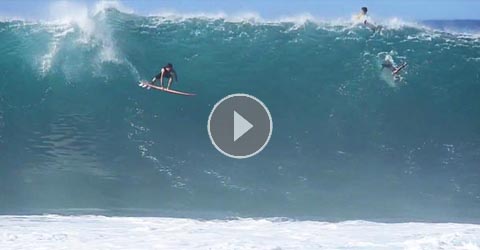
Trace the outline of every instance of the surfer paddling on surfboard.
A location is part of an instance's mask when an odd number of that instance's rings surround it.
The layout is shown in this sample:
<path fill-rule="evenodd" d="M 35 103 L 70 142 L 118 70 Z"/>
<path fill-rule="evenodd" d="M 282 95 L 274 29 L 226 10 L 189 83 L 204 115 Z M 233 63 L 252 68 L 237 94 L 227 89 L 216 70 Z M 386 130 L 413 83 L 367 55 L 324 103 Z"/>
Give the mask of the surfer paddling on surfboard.
<path fill-rule="evenodd" d="M 164 78 L 168 78 L 167 90 L 171 88 L 170 87 L 172 83 L 174 78 L 175 78 L 175 82 L 178 82 L 178 79 L 176 71 L 173 69 L 173 65 L 170 63 L 168 63 L 168 64 L 161 68 L 160 72 L 153 78 L 150 84 L 154 85 L 154 83 L 158 80 L 160 80 L 160 85 L 163 89 L 164 86 L 163 81 Z"/>

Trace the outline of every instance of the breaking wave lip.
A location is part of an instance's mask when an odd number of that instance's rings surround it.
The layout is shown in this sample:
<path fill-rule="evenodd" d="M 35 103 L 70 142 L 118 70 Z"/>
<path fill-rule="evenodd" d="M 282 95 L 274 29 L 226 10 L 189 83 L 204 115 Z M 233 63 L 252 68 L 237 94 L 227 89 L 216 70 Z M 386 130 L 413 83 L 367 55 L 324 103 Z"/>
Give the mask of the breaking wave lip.
<path fill-rule="evenodd" d="M 228 13 L 223 11 L 207 12 L 185 12 L 172 9 L 168 9 L 150 13 L 145 15 L 139 13 L 117 1 L 99 1 L 90 6 L 74 2 L 60 1 L 51 4 L 49 10 L 49 18 L 42 20 L 31 20 L 16 16 L 6 17 L 0 17 L 0 22 L 22 21 L 26 23 L 44 23 L 57 25 L 62 24 L 68 24 L 73 22 L 84 28 L 90 26 L 89 22 L 89 18 L 97 15 L 103 14 L 107 11 L 112 10 L 122 14 L 140 17 L 154 18 L 158 23 L 167 22 L 181 22 L 195 20 L 218 21 L 222 21 L 230 23 L 245 23 L 263 25 L 293 24 L 296 26 L 302 26 L 308 24 L 314 24 L 323 27 L 333 27 L 352 28 L 358 25 L 351 17 L 325 18 L 314 15 L 308 12 L 302 12 L 270 18 L 263 17 L 258 12 L 252 11 L 248 11 L 233 13 Z M 399 30 L 405 28 L 412 28 L 421 30 L 443 32 L 458 35 L 471 35 L 475 37 L 480 36 L 478 32 L 457 31 L 453 29 L 438 29 L 431 27 L 422 21 L 408 21 L 398 17 L 389 17 L 391 18 L 379 19 L 373 22 L 387 30 Z"/>
<path fill-rule="evenodd" d="M 51 34 L 52 38 L 50 42 L 48 51 L 38 60 L 40 75 L 44 77 L 49 73 L 55 60 L 57 54 L 61 49 L 65 42 L 66 35 L 80 31 L 79 37 L 76 39 L 75 43 L 92 45 L 96 43 L 101 49 L 98 55 L 99 64 L 108 63 L 125 64 L 136 78 L 140 78 L 136 69 L 117 49 L 116 42 L 113 38 L 111 29 L 104 22 L 107 17 L 105 14 L 107 10 L 115 9 L 118 13 L 127 14 L 134 12 L 116 1 L 101 1 L 96 3 L 92 8 L 80 3 L 63 1 L 51 3 L 49 10 L 51 18 L 47 20 L 11 20 L 8 22 L 19 22 L 19 25 L 39 25 L 47 32 Z"/>
<path fill-rule="evenodd" d="M 357 24 L 350 18 L 338 18 L 328 19 L 316 16 L 308 12 L 295 13 L 290 15 L 286 15 L 273 18 L 265 18 L 256 12 L 244 12 L 229 14 L 220 11 L 218 12 L 182 12 L 171 10 L 162 11 L 147 15 L 147 17 L 152 17 L 161 20 L 177 22 L 192 20 L 194 19 L 212 21 L 219 20 L 232 23 L 268 24 L 280 24 L 289 23 L 299 25 L 303 25 L 308 23 L 312 23 L 321 26 L 341 26 L 350 27 Z M 423 29 L 428 27 L 417 22 L 403 20 L 397 17 L 387 19 L 383 19 L 376 23 L 377 25 L 381 25 L 390 29 L 399 29 L 407 27 Z"/>
<path fill-rule="evenodd" d="M 123 58 L 117 51 L 115 42 L 112 37 L 109 27 L 97 22 L 97 19 L 108 18 L 106 15 L 108 11 L 112 11 L 116 14 L 123 15 L 122 18 L 148 18 L 149 22 L 148 26 L 155 28 L 166 23 L 177 22 L 188 22 L 197 20 L 208 21 L 218 21 L 230 23 L 260 25 L 282 25 L 286 24 L 293 25 L 292 29 L 298 29 L 303 27 L 308 24 L 316 25 L 319 28 L 334 31 L 344 31 L 355 28 L 359 25 L 350 19 L 343 19 L 341 18 L 330 20 L 323 19 L 316 17 L 309 13 L 302 13 L 270 19 L 262 18 L 259 13 L 251 12 L 246 12 L 234 14 L 228 14 L 224 12 L 197 12 L 189 13 L 166 10 L 152 15 L 142 16 L 134 13 L 134 11 L 125 7 L 117 1 L 102 1 L 98 2 L 91 7 L 77 3 L 60 1 L 51 4 L 50 9 L 52 19 L 45 21 L 32 21 L 20 20 L 20 25 L 36 25 L 47 26 L 47 30 L 54 34 L 49 50 L 40 60 L 40 72 L 44 76 L 49 72 L 55 57 L 63 40 L 69 33 L 74 32 L 74 28 L 78 28 L 83 34 L 84 43 L 88 43 L 92 38 L 100 41 L 102 48 L 101 52 L 99 56 L 101 62 L 126 63 L 136 78 L 139 78 L 138 73 L 134 66 L 129 62 L 121 59 Z M 406 22 L 396 17 L 377 23 L 386 29 L 395 30 L 400 30 L 404 28 L 412 28 L 421 30 L 425 33 L 435 33 L 433 30 L 422 24 L 413 22 Z"/>
<path fill-rule="evenodd" d="M 343 30 L 353 29 L 359 26 L 359 23 L 352 20 L 352 18 L 338 18 L 328 19 L 315 16 L 307 12 L 272 18 L 265 18 L 255 12 L 247 12 L 232 14 L 228 14 L 224 12 L 189 12 L 167 11 L 162 11 L 154 14 L 150 14 L 146 16 L 157 21 L 157 25 L 173 22 L 185 22 L 197 20 L 208 21 L 222 21 L 228 23 L 259 25 L 273 25 L 292 24 L 296 27 L 302 27 L 308 24 L 312 24 L 322 28 L 330 29 L 334 27 Z M 393 17 L 389 18 L 376 20 L 374 24 L 382 27 L 382 30 L 391 30 L 414 29 L 429 33 L 443 33 L 468 38 L 472 38 L 476 39 L 480 38 L 480 32 L 450 29 L 440 29 L 430 26 L 422 21 L 408 21 L 398 17 Z"/>

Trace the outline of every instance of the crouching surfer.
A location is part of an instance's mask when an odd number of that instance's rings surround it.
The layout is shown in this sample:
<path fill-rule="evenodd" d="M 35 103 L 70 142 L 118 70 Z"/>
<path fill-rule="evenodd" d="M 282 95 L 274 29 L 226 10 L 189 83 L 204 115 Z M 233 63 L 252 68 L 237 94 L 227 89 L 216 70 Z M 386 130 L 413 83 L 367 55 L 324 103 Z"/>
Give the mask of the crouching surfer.
<path fill-rule="evenodd" d="M 163 89 L 164 85 L 163 82 L 164 78 L 168 78 L 167 89 L 170 89 L 172 83 L 175 78 L 175 82 L 178 82 L 178 77 L 176 72 L 174 69 L 172 64 L 170 63 L 168 63 L 168 64 L 161 68 L 160 72 L 151 80 L 151 84 L 154 85 L 157 80 L 160 80 L 160 85 Z"/>

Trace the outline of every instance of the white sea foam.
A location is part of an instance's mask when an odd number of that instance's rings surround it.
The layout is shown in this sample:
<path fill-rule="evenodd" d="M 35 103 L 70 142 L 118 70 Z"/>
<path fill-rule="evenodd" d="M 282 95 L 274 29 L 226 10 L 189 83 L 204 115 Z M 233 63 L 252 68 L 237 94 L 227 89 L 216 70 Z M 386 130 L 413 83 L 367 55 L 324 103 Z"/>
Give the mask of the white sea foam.
<path fill-rule="evenodd" d="M 95 15 L 103 12 L 108 9 L 112 9 L 112 8 L 124 13 L 133 14 L 134 12 L 133 10 L 127 7 L 120 2 L 118 1 L 97 1 L 92 9 L 92 14 Z"/>
<path fill-rule="evenodd" d="M 46 215 L 42 216 L 0 216 L 0 248 L 21 250 L 60 249 L 100 249 L 104 250 L 137 249 L 147 250 L 152 249 L 270 249 L 303 249 L 327 249 L 412 250 L 423 249 L 476 250 L 480 249 L 480 225 L 445 223 L 396 223 L 390 224 L 361 221 L 351 221 L 336 223 L 309 221 L 297 221 L 270 219 L 203 220 L 172 218 L 113 217 L 93 216 L 67 216 Z"/>
<path fill-rule="evenodd" d="M 97 61 L 98 65 L 98 72 L 101 72 L 100 68 L 102 63 L 112 63 L 125 64 L 130 70 L 134 77 L 139 78 L 137 69 L 118 52 L 116 42 L 113 38 L 111 30 L 105 22 L 105 10 L 113 8 L 125 13 L 133 12 L 116 1 L 103 1 L 97 2 L 92 8 L 85 4 L 66 1 L 53 2 L 50 6 L 50 17 L 46 23 L 46 27 L 49 32 L 53 34 L 48 52 L 41 57 L 40 70 L 42 75 L 46 75 L 50 70 L 57 54 L 60 51 L 63 40 L 69 33 L 79 31 L 76 42 L 78 44 L 70 44 L 70 46 L 77 46 L 98 47 L 99 49 Z"/>
<path fill-rule="evenodd" d="M 315 15 L 308 12 L 292 13 L 288 15 L 267 18 L 262 16 L 254 10 L 239 12 L 227 12 L 220 10 L 209 12 L 199 11 L 195 12 L 172 9 L 162 9 L 162 10 L 150 12 L 147 16 L 161 17 L 163 20 L 180 21 L 191 19 L 224 20 L 228 22 L 245 23 L 245 22 L 263 24 L 293 23 L 299 25 L 309 22 L 324 26 L 339 26 L 337 25 L 352 27 L 359 23 L 357 19 L 355 13 L 345 13 L 344 17 L 340 17 L 332 19 L 327 19 L 321 16 Z M 124 4 L 120 1 L 112 0 L 108 0 L 98 1 L 90 3 L 61 0 L 59 1 L 53 1 L 50 9 L 49 20 L 55 17 L 64 21 L 73 20 L 80 25 L 84 27 L 90 26 L 82 22 L 89 20 L 84 18 L 86 13 L 90 15 L 95 15 L 103 13 L 109 9 L 115 9 L 123 13 L 142 15 Z M 401 29 L 407 27 L 412 27 L 420 29 L 431 29 L 426 25 L 412 21 L 407 21 L 399 17 L 380 18 L 376 17 L 372 22 L 376 25 L 380 25 L 385 29 Z M 14 17 L 0 13 L 0 20 L 4 19 L 11 20 L 21 20 L 25 17 Z M 456 34 L 455 30 L 446 30 L 445 32 Z M 351 18 L 347 16 L 354 14 Z M 478 34 L 472 34 L 478 36 Z"/>
<path fill-rule="evenodd" d="M 73 2 L 65 1 L 51 2 L 49 14 L 48 23 L 55 25 L 75 25 L 79 27 L 82 31 L 90 36 L 94 34 L 95 28 L 94 22 L 90 18 L 88 7 L 85 5 Z"/>
<path fill-rule="evenodd" d="M 173 10 L 161 10 L 163 11 L 156 12 L 149 15 L 148 16 L 155 19 L 157 21 L 157 25 L 162 24 L 166 21 L 171 22 L 182 22 L 195 19 L 208 21 L 221 20 L 232 23 L 239 23 L 264 24 L 268 22 L 255 12 L 244 12 L 233 14 L 228 14 L 224 12 L 180 12 Z"/>
<path fill-rule="evenodd" d="M 228 13 L 220 11 L 214 12 L 185 12 L 169 9 L 171 10 L 163 10 L 149 14 L 150 17 L 158 17 L 163 20 L 176 21 L 183 21 L 191 19 L 216 20 L 223 20 L 227 22 L 240 23 L 274 24 L 289 23 L 300 25 L 308 22 L 323 26 L 346 26 L 350 27 L 359 23 L 351 18 L 341 18 L 327 19 L 320 16 L 316 16 L 308 12 L 297 13 L 271 18 L 266 18 L 255 12 L 248 12 Z M 403 20 L 397 17 L 392 18 L 379 20 L 375 24 L 384 26 L 384 28 L 395 29 L 400 29 L 406 27 L 425 28 L 427 27 L 416 22 L 411 22 Z"/>
<path fill-rule="evenodd" d="M 47 53 L 42 56 L 40 64 L 41 66 L 40 70 L 42 75 L 44 75 L 49 72 L 52 65 L 53 60 L 59 50 L 60 44 L 64 37 L 69 33 L 73 32 L 73 28 L 67 27 L 57 27 L 51 30 L 53 34 L 51 42 L 49 46 L 49 49 Z"/>
<path fill-rule="evenodd" d="M 411 22 L 403 20 L 397 17 L 393 17 L 395 18 L 391 18 L 384 20 L 381 21 L 381 24 L 384 25 L 390 29 L 397 29 L 395 30 L 401 29 L 407 27 L 412 27 L 422 29 L 426 29 L 427 27 L 416 22 Z"/>

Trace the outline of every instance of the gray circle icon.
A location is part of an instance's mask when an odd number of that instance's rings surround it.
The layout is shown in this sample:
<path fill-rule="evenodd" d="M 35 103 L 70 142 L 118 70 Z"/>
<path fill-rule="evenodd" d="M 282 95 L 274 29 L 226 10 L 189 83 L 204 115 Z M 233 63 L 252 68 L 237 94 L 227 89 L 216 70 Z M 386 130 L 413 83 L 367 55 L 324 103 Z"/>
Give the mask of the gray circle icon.
<path fill-rule="evenodd" d="M 261 151 L 268 143 L 272 133 L 272 120 L 271 115 L 267 107 L 258 99 L 253 96 L 245 94 L 234 94 L 225 97 L 215 104 L 210 114 L 208 121 L 208 132 L 212 143 L 218 151 L 229 157 L 240 159 L 248 158 L 255 155 Z"/>

